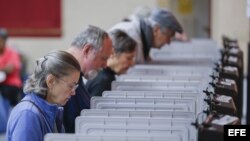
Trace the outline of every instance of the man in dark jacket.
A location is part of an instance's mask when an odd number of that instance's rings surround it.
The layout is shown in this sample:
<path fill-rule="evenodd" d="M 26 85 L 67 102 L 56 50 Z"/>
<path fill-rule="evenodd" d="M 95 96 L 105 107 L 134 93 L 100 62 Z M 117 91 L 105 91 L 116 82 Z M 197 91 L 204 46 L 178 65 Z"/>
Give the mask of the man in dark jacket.
<path fill-rule="evenodd" d="M 77 35 L 71 44 L 71 47 L 67 51 L 74 56 L 78 61 L 81 67 L 81 76 L 79 80 L 79 86 L 76 90 L 76 94 L 70 98 L 70 99 L 67 103 L 64 108 L 64 121 L 65 131 L 68 133 L 75 133 L 75 120 L 77 116 L 79 116 L 82 109 L 90 109 L 90 96 L 84 85 L 82 76 L 88 79 L 93 79 L 97 75 L 99 68 L 105 68 L 108 59 L 112 51 L 112 42 L 108 34 L 103 30 L 97 27 L 89 25 L 88 27 L 84 29 L 81 33 Z"/>

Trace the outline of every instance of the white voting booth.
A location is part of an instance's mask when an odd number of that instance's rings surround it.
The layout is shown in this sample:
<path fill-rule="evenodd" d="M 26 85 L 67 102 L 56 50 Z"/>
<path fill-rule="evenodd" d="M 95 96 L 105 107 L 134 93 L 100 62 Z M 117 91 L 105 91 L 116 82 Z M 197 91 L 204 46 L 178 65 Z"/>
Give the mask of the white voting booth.
<path fill-rule="evenodd" d="M 136 65 L 129 69 L 125 75 L 141 75 L 145 76 L 150 75 L 154 75 L 171 76 L 194 76 L 206 77 L 212 74 L 213 73 L 213 69 L 210 67 L 194 67 L 196 68 L 189 66 L 180 66 L 170 67 L 159 65 Z"/>
<path fill-rule="evenodd" d="M 159 50 L 152 50 L 150 53 L 153 60 L 153 64 L 146 64 L 136 65 L 128 70 L 126 74 L 119 76 L 116 81 L 112 82 L 112 90 L 103 92 L 102 97 L 91 97 L 91 109 L 84 109 L 79 117 L 77 117 L 75 122 L 76 134 L 47 134 L 44 141 L 76 141 L 80 140 L 97 141 L 164 141 L 198 141 L 198 130 L 192 125 L 198 117 L 199 113 L 207 109 L 208 105 L 203 101 L 206 96 L 203 92 L 207 87 L 209 82 L 213 81 L 209 75 L 213 74 L 214 63 L 220 59 L 219 49 L 214 41 L 202 39 L 194 39 L 189 43 L 185 43 L 175 42 L 170 45 Z"/>
<path fill-rule="evenodd" d="M 151 133 L 148 133 L 149 134 L 155 135 L 157 134 L 161 136 L 161 134 L 165 136 L 166 135 L 175 135 L 173 134 L 181 135 L 183 141 L 184 140 L 195 140 L 196 136 L 196 132 L 195 127 L 190 124 L 193 120 L 187 119 L 167 119 L 161 118 L 163 119 L 139 118 L 130 118 L 100 117 L 89 117 L 79 116 L 76 120 L 76 133 L 91 134 L 95 134 L 95 132 L 100 135 L 107 134 L 112 135 L 116 133 L 117 134 L 136 134 L 138 135 L 147 133 L 146 129 L 147 130 L 151 128 Z M 167 126 L 169 131 L 170 132 L 166 131 L 158 132 L 161 130 L 166 130 Z M 126 131 L 127 128 L 133 130 L 129 131 L 129 130 Z M 120 129 L 123 128 L 122 130 Z"/>
<path fill-rule="evenodd" d="M 76 134 L 64 134 L 54 133 L 50 133 L 45 135 L 45 141 L 166 141 L 166 137 L 167 139 L 167 141 L 181 141 L 181 138 L 178 136 L 158 136 L 121 136 L 109 135 L 111 136 L 98 136 L 94 135 Z"/>
<path fill-rule="evenodd" d="M 201 51 L 203 52 L 209 50 L 209 51 L 218 53 L 219 49 L 219 47 L 218 47 L 216 42 L 214 40 L 202 38 L 193 38 L 189 41 L 191 42 L 181 42 L 175 41 L 171 42 L 171 44 L 165 46 L 160 49 L 173 50 L 173 51 L 175 50 L 180 51 L 185 50 L 183 51 L 190 52 Z M 193 49 L 195 50 L 190 50 Z"/>
<path fill-rule="evenodd" d="M 132 82 L 126 81 L 113 81 L 111 85 L 111 89 L 114 91 L 165 91 L 172 92 L 170 91 L 177 92 L 201 92 L 205 89 L 206 89 L 207 84 L 205 84 L 198 82 L 156 82 L 152 81 L 148 82 L 142 81 L 130 81 Z"/>
<path fill-rule="evenodd" d="M 183 65 L 200 66 L 213 66 L 213 63 L 218 61 L 221 57 L 219 50 L 219 49 L 213 41 L 203 41 L 193 40 L 190 42 L 181 43 L 175 42 L 171 43 L 171 45 L 167 45 L 165 46 L 160 49 L 151 49 L 150 54 L 150 55 L 152 59 L 155 64 L 168 64 Z"/>
<path fill-rule="evenodd" d="M 170 99 L 150 98 L 121 98 L 101 97 L 92 97 L 91 100 L 91 109 L 108 109 L 131 110 L 156 110 L 163 111 L 167 110 L 172 111 L 188 111 L 193 112 L 196 114 L 197 111 L 196 106 L 197 108 L 195 101 L 192 101 L 188 99 Z"/>
<path fill-rule="evenodd" d="M 81 116 L 92 117 L 110 117 L 127 118 L 148 118 L 155 119 L 162 118 L 166 118 L 189 119 L 195 120 L 195 116 L 193 112 L 182 112 L 172 111 L 174 112 L 166 111 L 139 111 L 131 110 L 125 111 L 115 110 L 111 110 L 93 109 L 85 109 L 81 111 Z"/>
<path fill-rule="evenodd" d="M 211 82 L 212 78 L 202 76 L 194 75 L 188 75 L 181 76 L 177 74 L 178 75 L 170 76 L 152 75 L 130 75 L 124 74 L 126 75 L 121 75 L 117 77 L 116 81 L 133 81 L 148 82 L 152 81 L 159 82 L 189 82 L 206 83 Z"/>
<path fill-rule="evenodd" d="M 196 102 L 197 111 L 201 111 L 206 109 L 207 108 L 207 104 L 205 104 L 203 100 L 206 98 L 205 94 L 198 93 L 178 92 L 173 92 L 157 91 L 152 92 L 148 91 L 104 91 L 102 97 L 106 97 L 123 98 L 152 98 L 177 99 L 188 99 Z"/>

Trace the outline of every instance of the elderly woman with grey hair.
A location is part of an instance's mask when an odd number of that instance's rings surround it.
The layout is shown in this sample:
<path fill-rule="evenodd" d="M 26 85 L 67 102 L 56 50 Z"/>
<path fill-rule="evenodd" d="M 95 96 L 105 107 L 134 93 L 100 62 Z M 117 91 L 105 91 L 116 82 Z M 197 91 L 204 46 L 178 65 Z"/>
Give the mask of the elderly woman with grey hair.
<path fill-rule="evenodd" d="M 62 125 L 63 107 L 60 106 L 65 105 L 72 95 L 75 95 L 75 91 L 78 86 L 78 82 L 80 75 L 80 66 L 77 60 L 70 54 L 64 51 L 55 51 L 49 53 L 43 57 L 37 60 L 34 72 L 29 77 L 24 86 L 24 91 L 26 95 L 16 107 L 12 111 L 9 118 L 7 126 L 7 130 L 6 135 L 7 141 L 43 141 L 45 133 L 59 133 L 64 132 L 63 123 Z"/>

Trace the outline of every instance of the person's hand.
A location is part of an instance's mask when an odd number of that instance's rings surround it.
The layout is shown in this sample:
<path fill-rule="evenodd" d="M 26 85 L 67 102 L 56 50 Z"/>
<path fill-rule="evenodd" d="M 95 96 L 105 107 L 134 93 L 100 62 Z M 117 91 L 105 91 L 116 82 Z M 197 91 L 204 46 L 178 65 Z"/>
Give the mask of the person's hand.
<path fill-rule="evenodd" d="M 177 33 L 176 31 L 175 35 L 175 39 L 178 41 L 184 41 L 185 42 L 190 41 L 190 40 L 186 34 L 185 32 L 181 33 Z"/>

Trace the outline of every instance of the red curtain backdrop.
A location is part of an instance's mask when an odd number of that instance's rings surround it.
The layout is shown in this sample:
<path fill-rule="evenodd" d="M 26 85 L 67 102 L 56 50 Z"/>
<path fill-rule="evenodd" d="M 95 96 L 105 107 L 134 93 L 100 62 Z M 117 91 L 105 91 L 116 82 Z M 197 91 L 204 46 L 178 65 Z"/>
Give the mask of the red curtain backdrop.
<path fill-rule="evenodd" d="M 0 27 L 6 27 L 11 37 L 12 36 L 57 36 L 55 37 L 61 36 L 62 31 L 61 30 L 61 0 L 0 0 Z"/>

